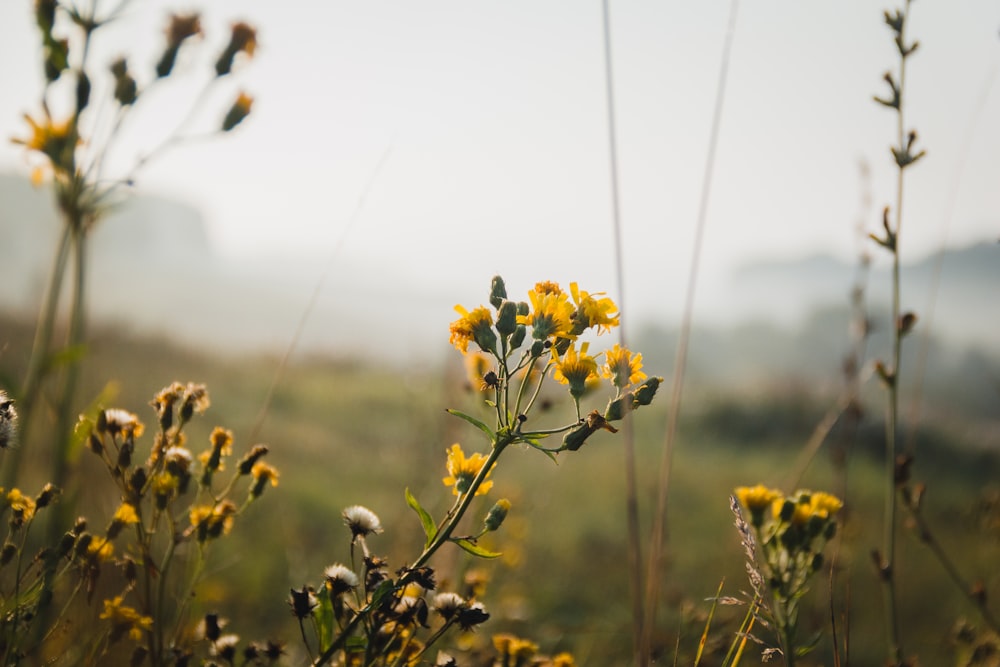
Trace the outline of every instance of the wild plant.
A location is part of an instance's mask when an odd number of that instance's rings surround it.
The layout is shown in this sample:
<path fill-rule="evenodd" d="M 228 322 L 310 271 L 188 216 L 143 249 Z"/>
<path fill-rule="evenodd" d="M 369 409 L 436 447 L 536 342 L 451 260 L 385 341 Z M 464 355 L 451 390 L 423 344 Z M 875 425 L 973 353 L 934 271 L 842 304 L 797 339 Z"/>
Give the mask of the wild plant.
<path fill-rule="evenodd" d="M 768 626 L 773 628 L 786 665 L 793 666 L 798 658 L 811 651 L 819 637 L 801 644 L 798 636 L 800 602 L 807 592 L 809 579 L 824 566 L 823 549 L 836 533 L 837 525 L 834 517 L 842 507 L 842 501 L 829 493 L 800 490 L 787 496 L 780 491 L 758 485 L 737 488 L 731 503 L 747 558 L 747 568 L 753 592 L 749 616 L 762 614 L 766 616 Z M 750 523 L 746 523 L 740 510 L 740 505 L 750 513 Z"/>
<path fill-rule="evenodd" d="M 232 462 L 233 437 L 230 431 L 216 426 L 196 457 L 184 428 L 211 404 L 204 385 L 173 383 L 157 393 L 152 402 L 158 427 L 145 456 L 137 448 L 146 428 L 136 415 L 120 408 L 100 409 L 81 417 L 74 434 L 102 462 L 108 478 L 88 482 L 92 493 L 118 497 L 117 508 L 99 528 L 82 516 L 56 541 L 33 552 L 27 537 L 41 510 L 56 502 L 60 490 L 48 483 L 34 499 L 14 488 L 5 494 L 0 512 L 9 513 L 8 530 L 0 558 L 3 567 L 0 583 L 0 663 L 120 664 L 184 665 L 213 657 L 232 664 L 240 638 L 221 631 L 225 624 L 214 612 L 202 610 L 197 590 L 203 582 L 208 555 L 269 485 L 277 485 L 278 471 L 263 461 L 269 448 L 254 444 L 238 461 Z M 240 654 L 247 665 L 276 661 L 283 652 L 280 642 L 247 642 Z M 95 618 L 94 597 L 102 601 L 100 614 Z"/>
<path fill-rule="evenodd" d="M 76 409 L 73 402 L 79 378 L 79 364 L 86 340 L 87 260 L 90 234 L 134 181 L 140 169 L 165 150 L 200 135 L 184 134 L 187 122 L 201 111 L 207 99 L 204 93 L 191 102 L 177 129 L 146 153 L 136 157 L 133 165 L 123 173 L 107 174 L 113 158 L 130 155 L 119 140 L 123 130 L 140 111 L 147 99 L 163 104 L 163 98 L 148 95 L 174 74 L 179 53 L 203 34 L 199 14 L 172 14 L 166 28 L 166 43 L 153 72 L 135 71 L 123 56 L 111 63 L 94 64 L 91 45 L 104 28 L 125 16 L 129 1 L 117 3 L 112 10 L 99 12 L 97 2 L 84 3 L 55 0 L 37 0 L 33 8 L 43 47 L 43 66 L 46 82 L 37 112 L 24 115 L 30 132 L 12 141 L 24 145 L 33 166 L 32 181 L 37 185 L 49 184 L 63 227 L 37 324 L 34 344 L 25 378 L 16 396 L 22 416 L 22 437 L 26 442 L 45 379 L 56 370 L 63 370 L 61 384 L 55 395 L 53 410 L 57 416 L 54 433 L 65 435 L 71 432 Z M 240 56 L 252 56 L 256 45 L 256 29 L 244 23 L 236 23 L 205 87 L 205 93 L 232 72 Z M 253 99 L 241 92 L 227 112 L 220 111 L 216 132 L 230 132 L 249 115 Z M 53 456 L 51 481 L 59 486 L 66 484 L 69 440 L 60 438 Z M 55 341 L 60 310 L 59 301 L 68 281 L 71 285 L 66 338 L 62 344 Z M 9 486 L 17 481 L 21 453 L 15 449 L 5 460 L 3 483 Z"/>
<path fill-rule="evenodd" d="M 579 451 L 598 431 L 617 432 L 615 425 L 633 411 L 651 403 L 662 379 L 642 372 L 642 357 L 618 344 L 597 354 L 590 354 L 590 341 L 582 340 L 587 332 L 607 333 L 620 322 L 614 301 L 600 293 L 587 293 L 573 283 L 567 293 L 554 282 L 539 282 L 528 294 L 528 301 L 509 300 L 503 278 L 493 278 L 488 306 L 456 307 L 460 317 L 450 325 L 450 342 L 465 356 L 473 343 L 481 350 L 479 380 L 490 422 L 454 408 L 447 411 L 467 423 L 485 442 L 482 450 L 469 454 L 460 442 L 448 447 L 443 482 L 454 498 L 446 513 L 436 519 L 408 489 L 405 493 L 406 504 L 417 514 L 425 539 L 419 554 L 395 570 L 369 547 L 369 540 L 383 530 L 379 518 L 364 506 L 350 506 L 342 514 L 350 533 L 350 563 L 327 566 L 321 584 L 291 590 L 290 606 L 300 625 L 302 640 L 315 665 L 422 665 L 429 651 L 451 630 L 469 630 L 490 618 L 475 590 L 439 592 L 432 558 L 444 545 L 453 545 L 478 558 L 491 559 L 501 555 L 482 542 L 484 537 L 498 530 L 513 507 L 502 497 L 480 511 L 473 521 L 473 505 L 492 490 L 494 472 L 503 453 L 516 445 L 536 450 L 554 460 L 562 453 Z M 570 655 L 541 660 L 533 642 L 504 635 L 493 638 L 502 665 L 572 665 Z M 552 382 L 566 386 L 573 404 L 572 418 L 558 425 L 537 424 L 544 387 Z M 610 381 L 613 392 L 602 410 L 584 408 L 603 378 Z M 436 665 L 456 664 L 451 656 L 439 654 Z M 561 436 L 561 442 L 549 445 L 552 437 Z"/>
<path fill-rule="evenodd" d="M 884 208 L 881 235 L 872 234 L 871 238 L 892 256 L 892 280 L 891 317 L 892 337 L 890 362 L 876 361 L 876 371 L 887 389 L 887 409 L 885 443 L 885 488 L 884 535 L 881 549 L 872 553 L 884 590 L 888 658 L 891 664 L 903 664 L 903 654 L 897 610 L 897 598 L 894 573 L 896 563 L 897 497 L 899 486 L 905 482 L 910 459 L 898 456 L 900 364 L 903 338 L 915 327 L 916 316 L 909 312 L 903 313 L 901 306 L 900 249 L 905 171 L 925 155 L 925 150 L 916 151 L 917 132 L 907 129 L 904 118 L 906 83 L 906 67 L 909 59 L 918 48 L 919 42 L 907 42 L 906 31 L 912 0 L 906 0 L 902 9 L 884 13 L 885 22 L 892 32 L 899 57 L 897 73 L 887 72 L 883 77 L 889 88 L 888 96 L 874 98 L 876 102 L 894 112 L 897 119 L 897 137 L 891 151 L 897 170 L 895 207 Z"/>

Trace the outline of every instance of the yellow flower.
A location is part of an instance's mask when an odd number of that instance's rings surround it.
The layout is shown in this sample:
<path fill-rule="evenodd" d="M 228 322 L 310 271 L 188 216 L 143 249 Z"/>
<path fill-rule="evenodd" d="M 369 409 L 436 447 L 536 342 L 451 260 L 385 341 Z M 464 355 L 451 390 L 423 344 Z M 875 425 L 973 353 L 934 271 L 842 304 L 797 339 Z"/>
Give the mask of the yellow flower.
<path fill-rule="evenodd" d="M 616 344 L 606 354 L 606 362 L 602 368 L 602 376 L 611 379 L 615 386 L 622 389 L 632 384 L 636 384 L 646 379 L 647 375 L 641 371 L 642 365 L 642 353 L 632 354 L 628 349 Z"/>
<path fill-rule="evenodd" d="M 128 636 L 135 641 L 140 641 L 143 636 L 143 631 L 150 631 L 153 626 L 153 619 L 148 616 L 143 616 L 136 609 L 123 605 L 123 596 L 117 596 L 112 600 L 104 599 L 104 610 L 99 618 L 109 620 L 112 626 L 111 635 L 111 642 L 117 641 L 121 636 L 127 632 Z"/>
<path fill-rule="evenodd" d="M 134 506 L 128 503 L 124 503 L 118 508 L 112 520 L 119 521 L 125 524 L 134 524 L 139 522 L 139 518 Z"/>
<path fill-rule="evenodd" d="M 598 367 L 595 358 L 586 354 L 588 347 L 588 343 L 583 343 L 578 354 L 575 345 L 571 345 L 562 358 L 556 357 L 554 362 L 555 368 L 553 378 L 563 384 L 568 384 L 572 396 L 579 399 L 588 389 L 588 381 L 598 376 Z"/>
<path fill-rule="evenodd" d="M 740 503 L 753 513 L 760 512 L 772 505 L 775 501 L 783 499 L 783 495 L 780 491 L 768 488 L 763 485 L 759 485 L 752 487 L 739 487 L 734 491 Z"/>
<path fill-rule="evenodd" d="M 211 449 L 201 453 L 198 460 L 203 464 L 204 472 L 202 483 L 207 484 L 211 479 L 211 474 L 215 472 L 225 470 L 222 461 L 222 457 L 230 455 L 232 450 L 233 435 L 232 431 L 216 426 L 210 436 Z"/>
<path fill-rule="evenodd" d="M 450 341 L 463 355 L 467 353 L 469 341 L 475 341 L 484 352 L 495 352 L 496 342 L 496 336 L 492 329 L 492 315 L 486 307 L 481 306 L 469 311 L 460 305 L 456 305 L 454 309 L 462 316 L 450 324 Z"/>
<path fill-rule="evenodd" d="M 107 538 L 94 536 L 87 547 L 88 556 L 97 561 L 106 561 L 110 559 L 113 553 L 113 545 Z"/>
<path fill-rule="evenodd" d="M 25 113 L 24 118 L 31 127 L 31 136 L 25 139 L 13 138 L 12 143 L 23 145 L 30 150 L 34 150 L 42 153 L 47 156 L 54 166 L 64 168 L 69 165 L 74 150 L 78 140 L 75 123 L 72 118 L 62 122 L 54 122 L 48 115 L 41 121 L 37 121 Z"/>
<path fill-rule="evenodd" d="M 462 495 L 470 489 L 475 478 L 488 458 L 476 452 L 467 459 L 459 443 L 455 443 L 448 451 L 447 466 L 449 476 L 443 479 L 443 483 L 447 486 L 452 486 L 454 495 Z M 476 491 L 476 496 L 485 494 L 492 488 L 493 482 L 487 479 L 492 471 L 489 471 L 484 480 Z"/>
<path fill-rule="evenodd" d="M 571 654 L 567 652 L 556 654 L 552 659 L 552 667 L 576 667 L 575 660 Z"/>
<path fill-rule="evenodd" d="M 33 499 L 24 495 L 18 488 L 13 488 L 7 495 L 7 506 L 11 508 L 14 519 L 19 526 L 26 521 L 30 521 L 34 516 L 36 505 Z"/>
<path fill-rule="evenodd" d="M 587 328 L 596 327 L 599 334 L 609 332 L 611 327 L 619 326 L 619 317 L 617 305 L 609 298 L 602 295 L 605 293 L 596 293 L 592 294 L 578 289 L 577 283 L 570 283 L 571 294 L 576 305 L 575 321 L 576 325 L 574 331 L 581 334 Z"/>
<path fill-rule="evenodd" d="M 812 514 L 825 519 L 837 513 L 843 506 L 842 500 L 831 494 L 823 492 L 813 492 L 810 496 L 810 501 L 809 503 Z"/>
<path fill-rule="evenodd" d="M 251 469 L 251 474 L 254 480 L 250 492 L 253 497 L 259 497 L 268 483 L 273 487 L 278 486 L 279 471 L 274 467 L 264 462 L 256 462 Z"/>
<path fill-rule="evenodd" d="M 573 327 L 572 318 L 574 309 L 566 294 L 559 291 L 549 291 L 547 286 L 553 283 L 538 283 L 533 291 L 528 293 L 532 308 L 528 315 L 519 315 L 516 323 L 532 326 L 532 335 L 534 339 L 543 341 L 553 337 L 575 339 L 576 335 L 572 331 Z"/>
<path fill-rule="evenodd" d="M 196 506 L 189 512 L 189 520 L 199 542 L 203 542 L 211 538 L 216 538 L 223 534 L 228 534 L 231 529 L 234 516 L 237 510 L 236 506 L 227 499 L 214 506 Z"/>
<path fill-rule="evenodd" d="M 533 291 L 540 294 L 545 294 L 562 295 L 564 294 L 558 283 L 550 281 L 541 281 L 536 284 Z"/>

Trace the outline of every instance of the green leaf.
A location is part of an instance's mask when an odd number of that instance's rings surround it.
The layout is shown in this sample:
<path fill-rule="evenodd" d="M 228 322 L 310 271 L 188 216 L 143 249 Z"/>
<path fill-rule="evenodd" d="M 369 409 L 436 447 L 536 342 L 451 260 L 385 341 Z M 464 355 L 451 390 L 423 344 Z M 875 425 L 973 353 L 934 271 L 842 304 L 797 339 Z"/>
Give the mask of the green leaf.
<path fill-rule="evenodd" d="M 378 609 L 381 604 L 387 597 L 392 595 L 395 589 L 395 583 L 390 579 L 386 579 L 379 583 L 372 594 L 370 605 L 372 609 Z"/>
<path fill-rule="evenodd" d="M 356 653 L 363 652 L 367 646 L 367 640 L 362 636 L 355 635 L 348 638 L 347 639 L 344 644 L 344 648 L 351 653 Z"/>
<path fill-rule="evenodd" d="M 469 415 L 454 409 L 446 409 L 448 413 L 463 419 L 481 430 L 490 440 L 491 444 L 495 444 L 495 434 L 485 423 Z"/>
<path fill-rule="evenodd" d="M 405 491 L 406 502 L 419 516 L 426 537 L 425 548 L 430 545 L 437 533 L 437 528 L 431 516 L 419 503 L 415 497 L 411 493 L 407 487 Z"/>
<path fill-rule="evenodd" d="M 323 590 L 317 596 L 320 605 L 313 612 L 317 627 L 320 651 L 324 651 L 332 644 L 335 623 L 331 600 L 328 591 L 324 585 Z"/>
<path fill-rule="evenodd" d="M 452 541 L 467 552 L 475 556 L 488 559 L 496 558 L 502 555 L 500 552 L 493 552 L 486 549 L 475 544 L 469 540 L 462 538 L 453 538 Z"/>
<path fill-rule="evenodd" d="M 110 381 L 84 410 L 70 437 L 70 443 L 66 453 L 67 462 L 73 463 L 77 461 L 89 437 L 92 425 L 96 423 L 99 412 L 107 405 L 113 402 L 117 397 L 120 391 L 119 384 L 115 381 Z"/>

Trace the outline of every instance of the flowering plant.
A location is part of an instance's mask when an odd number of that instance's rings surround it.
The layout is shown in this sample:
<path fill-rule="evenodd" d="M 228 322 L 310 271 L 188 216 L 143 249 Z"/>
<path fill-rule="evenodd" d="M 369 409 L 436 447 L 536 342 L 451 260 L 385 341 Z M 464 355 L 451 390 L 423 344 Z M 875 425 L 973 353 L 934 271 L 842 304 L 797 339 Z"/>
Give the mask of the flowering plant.
<path fill-rule="evenodd" d="M 528 293 L 528 301 L 509 300 L 504 281 L 498 276 L 491 281 L 490 307 L 455 307 L 460 317 L 450 324 L 450 342 L 481 371 L 477 379 L 493 419 L 492 425 L 458 409 L 447 410 L 475 428 L 487 442 L 485 452 L 468 453 L 458 442 L 447 450 L 445 485 L 455 498 L 443 516 L 436 520 L 408 489 L 405 493 L 406 503 L 418 516 L 425 538 L 420 554 L 392 574 L 387 559 L 371 552 L 367 539 L 383 531 L 380 520 L 369 509 L 354 505 L 342 514 L 351 534 L 351 565 L 337 563 L 325 568 L 323 586 L 292 589 L 289 603 L 300 624 L 302 638 L 315 664 L 408 665 L 420 663 L 427 651 L 453 627 L 467 631 L 490 618 L 473 585 L 460 592 L 439 592 L 430 559 L 444 544 L 454 544 L 475 557 L 490 559 L 502 555 L 483 546 L 479 538 L 500 528 L 512 507 L 508 499 L 498 499 L 484 512 L 476 529 L 458 531 L 476 498 L 489 494 L 495 484 L 492 476 L 502 453 L 513 445 L 526 445 L 554 458 L 563 451 L 577 451 L 598 431 L 618 432 L 612 424 L 652 401 L 662 379 L 643 374 L 641 356 L 617 344 L 607 352 L 591 356 L 588 343 L 580 340 L 590 329 L 602 334 L 619 325 L 618 309 L 609 297 L 580 290 L 574 282 L 568 293 L 552 282 L 540 282 Z M 575 409 L 575 419 L 551 429 L 530 426 L 545 384 L 551 379 L 567 387 Z M 504 664 L 573 665 L 568 653 L 549 658 L 536 657 L 536 644 L 504 634 L 493 642 Z M 613 392 L 603 411 L 594 408 L 585 414 L 580 405 L 603 377 L 611 381 Z M 456 664 L 450 656 L 441 652 L 437 664 Z M 562 435 L 559 445 L 547 446 L 548 437 Z M 431 610 L 441 619 L 431 625 Z M 475 344 L 482 354 L 469 350 Z"/>

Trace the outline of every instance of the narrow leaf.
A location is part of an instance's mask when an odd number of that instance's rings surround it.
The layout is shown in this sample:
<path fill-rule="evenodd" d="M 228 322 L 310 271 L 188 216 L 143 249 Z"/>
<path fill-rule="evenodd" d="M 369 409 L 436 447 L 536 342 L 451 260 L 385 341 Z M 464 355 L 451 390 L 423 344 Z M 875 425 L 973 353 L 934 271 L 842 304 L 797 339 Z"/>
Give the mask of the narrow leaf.
<path fill-rule="evenodd" d="M 426 537 L 425 548 L 430 545 L 436 535 L 437 531 L 434 521 L 430 515 L 419 503 L 415 497 L 411 494 L 410 490 L 406 487 L 405 494 L 407 504 L 418 514 Z"/>
<path fill-rule="evenodd" d="M 463 419 L 481 430 L 489 438 L 491 443 L 495 443 L 494 434 L 492 430 L 483 422 L 469 415 L 454 409 L 446 409 L 448 413 Z"/>
<path fill-rule="evenodd" d="M 462 538 L 452 539 L 452 541 L 467 552 L 475 556 L 488 559 L 496 558 L 502 555 L 500 552 L 493 552 L 481 547 L 466 539 Z"/>

